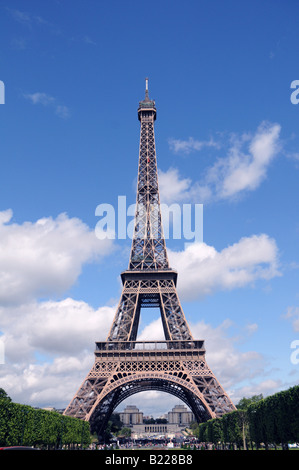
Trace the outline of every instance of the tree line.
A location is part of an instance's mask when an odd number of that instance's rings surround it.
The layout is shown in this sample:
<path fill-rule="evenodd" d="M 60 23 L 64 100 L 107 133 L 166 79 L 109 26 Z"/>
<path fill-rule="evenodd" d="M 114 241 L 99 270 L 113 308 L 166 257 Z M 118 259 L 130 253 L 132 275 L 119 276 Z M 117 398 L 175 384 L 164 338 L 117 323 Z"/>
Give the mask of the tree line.
<path fill-rule="evenodd" d="M 299 386 L 295 386 L 287 390 L 277 393 L 266 398 L 257 400 L 243 399 L 237 406 L 237 410 L 224 415 L 220 418 L 213 419 L 199 425 L 195 431 L 196 435 L 201 443 L 211 443 L 220 448 L 228 448 L 259 449 L 262 445 L 266 450 L 270 446 L 276 448 L 281 445 L 283 449 L 288 449 L 288 443 L 294 443 L 299 442 Z"/>
<path fill-rule="evenodd" d="M 23 405 L 12 402 L 3 389 L 0 389 L 0 447 L 13 446 L 25 446 L 36 447 L 49 450 L 53 449 L 66 448 L 87 447 L 91 441 L 89 423 L 72 417 L 65 416 L 57 412 L 40 409 L 36 409 L 27 405 Z"/>

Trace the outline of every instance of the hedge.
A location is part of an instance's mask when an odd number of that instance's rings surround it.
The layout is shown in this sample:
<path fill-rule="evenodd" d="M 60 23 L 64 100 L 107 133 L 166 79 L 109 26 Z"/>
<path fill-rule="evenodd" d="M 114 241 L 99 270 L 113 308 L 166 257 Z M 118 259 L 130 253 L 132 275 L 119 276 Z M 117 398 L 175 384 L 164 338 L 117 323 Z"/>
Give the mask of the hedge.
<path fill-rule="evenodd" d="M 250 404 L 246 410 L 237 410 L 224 415 L 220 418 L 213 419 L 199 425 L 198 430 L 198 437 L 201 442 L 208 442 L 216 444 L 229 445 L 239 447 L 246 447 L 255 444 L 256 448 L 260 447 L 262 442 L 266 449 L 270 444 L 275 446 L 282 444 L 283 448 L 287 448 L 287 443 L 299 442 L 299 386 L 295 386 L 285 391 L 280 392 L 254 403 Z"/>
<path fill-rule="evenodd" d="M 5 399 L 0 399 L 0 447 L 19 445 L 49 449 L 72 448 L 79 445 L 86 448 L 90 443 L 90 436 L 89 423 L 75 418 L 62 415 L 58 412 L 32 408 L 31 406 L 17 404 Z"/>

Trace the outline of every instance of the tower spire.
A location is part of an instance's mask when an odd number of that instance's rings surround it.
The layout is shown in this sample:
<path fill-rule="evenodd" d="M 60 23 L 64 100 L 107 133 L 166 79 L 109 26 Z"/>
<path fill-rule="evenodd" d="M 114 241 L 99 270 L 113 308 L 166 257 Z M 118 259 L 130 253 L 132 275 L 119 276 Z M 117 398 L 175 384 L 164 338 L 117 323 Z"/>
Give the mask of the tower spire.
<path fill-rule="evenodd" d="M 145 86 L 146 84 L 145 89 L 145 101 L 148 101 L 146 102 L 150 101 L 149 98 L 148 83 L 148 78 L 146 78 L 145 81 Z"/>
<path fill-rule="evenodd" d="M 144 307 L 159 307 L 166 340 L 193 340 L 176 292 L 177 271 L 170 269 L 163 230 L 158 183 L 158 177 L 154 129 L 154 122 L 156 118 L 156 106 L 153 100 L 146 100 L 139 102 L 138 115 L 140 122 L 140 144 L 135 219 L 135 223 L 128 269 L 120 274 L 123 284 L 123 292 L 107 341 L 136 341 L 140 313 L 140 309 Z M 148 85 L 146 81 L 146 92 L 148 92 Z"/>
<path fill-rule="evenodd" d="M 154 130 L 154 122 L 156 118 L 156 111 L 155 102 L 148 97 L 148 78 L 146 78 L 146 95 L 144 101 L 139 102 L 138 117 L 141 123 L 138 178 L 136 204 L 135 223 L 129 267 L 130 270 L 142 270 L 165 269 L 169 268 L 168 260 L 165 241 L 163 233 L 158 184 L 158 177 Z"/>

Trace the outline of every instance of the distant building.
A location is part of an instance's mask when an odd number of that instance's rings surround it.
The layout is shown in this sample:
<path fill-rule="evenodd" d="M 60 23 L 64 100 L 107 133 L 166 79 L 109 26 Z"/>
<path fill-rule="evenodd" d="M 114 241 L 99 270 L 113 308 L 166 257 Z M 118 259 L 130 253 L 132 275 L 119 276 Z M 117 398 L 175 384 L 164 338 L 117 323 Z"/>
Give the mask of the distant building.
<path fill-rule="evenodd" d="M 146 438 L 173 438 L 181 434 L 181 430 L 184 429 L 175 424 L 137 424 L 132 426 L 132 431 L 131 436 L 133 439 Z"/>
<path fill-rule="evenodd" d="M 132 430 L 132 437 L 137 438 L 144 437 L 163 436 L 172 438 L 186 428 L 195 418 L 192 412 L 187 409 L 185 405 L 177 405 L 166 415 L 164 415 L 168 422 L 161 424 L 156 423 L 151 424 L 143 422 L 143 413 L 135 406 L 126 406 L 123 412 L 119 412 L 120 419 L 124 425 L 130 427 Z"/>
<path fill-rule="evenodd" d="M 44 408 L 40 408 L 42 409 L 46 411 L 53 411 L 60 414 L 63 414 L 64 410 L 65 409 L 57 409 L 53 407 L 42 407 Z M 38 409 L 39 409 L 39 408 L 35 408 Z"/>
<path fill-rule="evenodd" d="M 167 419 L 169 424 L 176 424 L 180 426 L 184 426 L 185 427 L 195 420 L 195 418 L 194 414 L 190 411 L 183 405 L 177 405 L 169 412 L 168 413 L 168 417 Z"/>
<path fill-rule="evenodd" d="M 127 406 L 124 410 L 124 411 L 119 413 L 120 419 L 122 423 L 126 426 L 130 426 L 143 423 L 143 413 L 139 411 L 139 409 L 135 406 Z"/>

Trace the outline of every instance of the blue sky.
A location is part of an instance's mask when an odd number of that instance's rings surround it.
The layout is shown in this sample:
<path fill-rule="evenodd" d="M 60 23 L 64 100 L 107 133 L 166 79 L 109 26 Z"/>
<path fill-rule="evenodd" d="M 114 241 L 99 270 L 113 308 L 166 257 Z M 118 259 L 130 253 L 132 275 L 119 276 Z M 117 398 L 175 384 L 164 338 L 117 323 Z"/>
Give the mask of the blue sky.
<path fill-rule="evenodd" d="M 127 268 L 131 240 L 100 240 L 95 236 L 96 206 L 105 203 L 117 207 L 118 196 L 126 196 L 128 205 L 135 202 L 139 139 L 138 102 L 144 97 L 145 77 L 149 77 L 150 97 L 156 100 L 157 118 L 155 129 L 161 200 L 167 203 L 203 204 L 203 243 L 185 247 L 185 240 L 167 240 L 170 260 L 179 273 L 178 290 L 186 316 L 195 337 L 206 339 L 207 361 L 236 404 L 241 397 L 261 393 L 266 396 L 298 383 L 299 365 L 291 358 L 293 342 L 299 339 L 298 243 L 299 105 L 291 103 L 291 81 L 299 79 L 297 58 L 299 51 L 297 18 L 299 6 L 296 1 L 134 1 L 2 0 L 0 4 L 0 79 L 5 85 L 5 104 L 0 106 L 0 241 L 0 338 L 5 346 L 5 361 L 0 366 L 0 384 L 15 401 L 40 406 L 66 406 L 93 364 L 94 342 L 106 338 L 121 291 L 119 273 Z M 157 409 L 156 392 L 148 392 L 141 398 L 136 395 L 129 399 L 148 413 L 169 412 L 169 400 L 161 399 Z M 140 324 L 140 338 L 160 336 L 158 312 L 151 312 Z"/>

